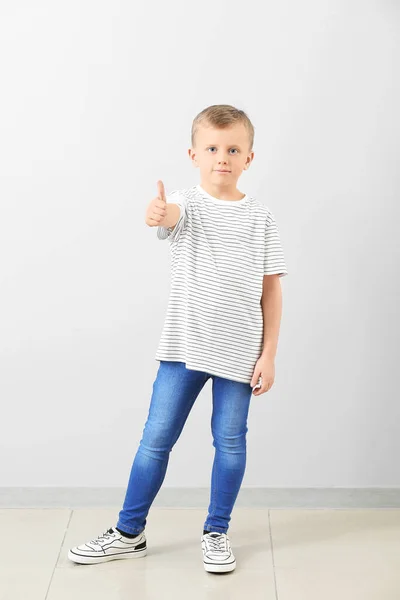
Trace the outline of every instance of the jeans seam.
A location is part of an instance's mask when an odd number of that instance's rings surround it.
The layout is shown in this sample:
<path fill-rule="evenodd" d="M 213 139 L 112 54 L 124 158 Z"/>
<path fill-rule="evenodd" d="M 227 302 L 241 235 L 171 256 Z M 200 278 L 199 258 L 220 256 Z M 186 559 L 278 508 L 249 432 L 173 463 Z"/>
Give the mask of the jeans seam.
<path fill-rule="evenodd" d="M 215 464 L 214 463 L 215 469 L 215 484 L 214 489 L 212 486 L 211 489 L 211 503 L 213 507 L 212 511 L 210 514 L 208 520 L 207 518 L 207 523 L 214 516 L 216 512 L 216 501 L 214 501 L 214 495 L 216 499 L 217 497 L 218 481 L 218 466 L 217 464 L 218 456 L 217 447 L 215 450 L 215 456 L 214 460 Z"/>

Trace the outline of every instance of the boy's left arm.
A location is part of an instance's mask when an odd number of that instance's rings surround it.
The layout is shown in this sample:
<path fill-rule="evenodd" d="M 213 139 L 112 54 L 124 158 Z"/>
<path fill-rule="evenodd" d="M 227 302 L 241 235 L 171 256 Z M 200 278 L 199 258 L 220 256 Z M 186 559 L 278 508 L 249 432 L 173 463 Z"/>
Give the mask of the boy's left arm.
<path fill-rule="evenodd" d="M 259 395 L 269 390 L 273 386 L 275 375 L 275 368 L 274 364 L 278 341 L 282 312 L 282 292 L 279 274 L 264 275 L 263 282 L 263 289 L 261 301 L 263 316 L 263 350 L 255 366 L 250 386 L 254 387 L 261 376 L 261 388 L 257 388 L 252 394 Z"/>

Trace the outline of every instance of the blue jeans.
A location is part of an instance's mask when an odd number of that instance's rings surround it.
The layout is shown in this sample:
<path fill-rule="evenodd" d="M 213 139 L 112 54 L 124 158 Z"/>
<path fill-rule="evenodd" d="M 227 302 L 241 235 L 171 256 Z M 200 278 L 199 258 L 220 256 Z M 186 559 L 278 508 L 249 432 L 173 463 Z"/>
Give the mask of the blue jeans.
<path fill-rule="evenodd" d="M 210 501 L 207 518 L 204 523 L 203 530 L 227 533 L 233 507 L 239 492 L 246 466 L 246 446 L 247 420 L 252 390 L 251 384 L 234 381 L 204 372 L 187 369 L 184 362 L 168 361 L 161 360 L 153 388 L 148 416 L 140 443 L 132 466 L 125 498 L 116 526 L 126 533 L 137 534 L 144 530 L 149 510 L 164 480 L 169 460 L 170 453 L 180 434 L 197 397 L 209 378 L 213 380 L 212 388 L 213 406 L 211 424 L 215 453 L 212 471 Z"/>

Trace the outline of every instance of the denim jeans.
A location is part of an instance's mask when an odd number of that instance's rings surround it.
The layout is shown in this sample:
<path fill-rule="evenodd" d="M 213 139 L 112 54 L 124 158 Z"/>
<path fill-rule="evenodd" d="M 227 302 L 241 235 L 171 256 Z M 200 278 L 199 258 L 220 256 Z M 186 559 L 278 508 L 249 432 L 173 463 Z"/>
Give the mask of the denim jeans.
<path fill-rule="evenodd" d="M 116 526 L 126 533 L 137 534 L 144 530 L 149 510 L 164 480 L 171 450 L 178 439 L 196 399 L 208 379 L 212 379 L 212 395 L 213 403 L 211 427 L 215 451 L 211 479 L 210 503 L 208 509 L 208 514 L 204 523 L 203 530 L 227 533 L 233 507 L 239 492 L 246 466 L 246 446 L 247 420 L 252 390 L 251 384 L 234 381 L 200 371 L 187 369 L 185 362 L 167 361 L 161 360 L 154 383 L 148 416 L 143 433 L 131 470 L 125 498 Z"/>

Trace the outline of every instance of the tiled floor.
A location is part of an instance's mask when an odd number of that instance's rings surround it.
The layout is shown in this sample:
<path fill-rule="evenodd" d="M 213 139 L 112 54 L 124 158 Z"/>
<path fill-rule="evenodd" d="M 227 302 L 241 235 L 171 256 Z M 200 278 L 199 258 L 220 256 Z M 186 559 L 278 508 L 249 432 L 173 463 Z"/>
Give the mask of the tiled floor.
<path fill-rule="evenodd" d="M 208 573 L 204 570 L 200 540 L 205 513 L 202 509 L 162 508 L 151 507 L 146 530 L 148 553 L 144 558 L 114 561 L 96 565 L 78 565 L 68 561 L 67 552 L 70 547 L 92 539 L 116 523 L 117 509 L 0 509 L 0 600 L 137 600 L 223 600 L 250 599 L 259 600 L 400 600 L 400 509 L 366 510 L 291 510 L 235 508 L 228 535 L 238 564 L 234 572 L 222 574 Z"/>

